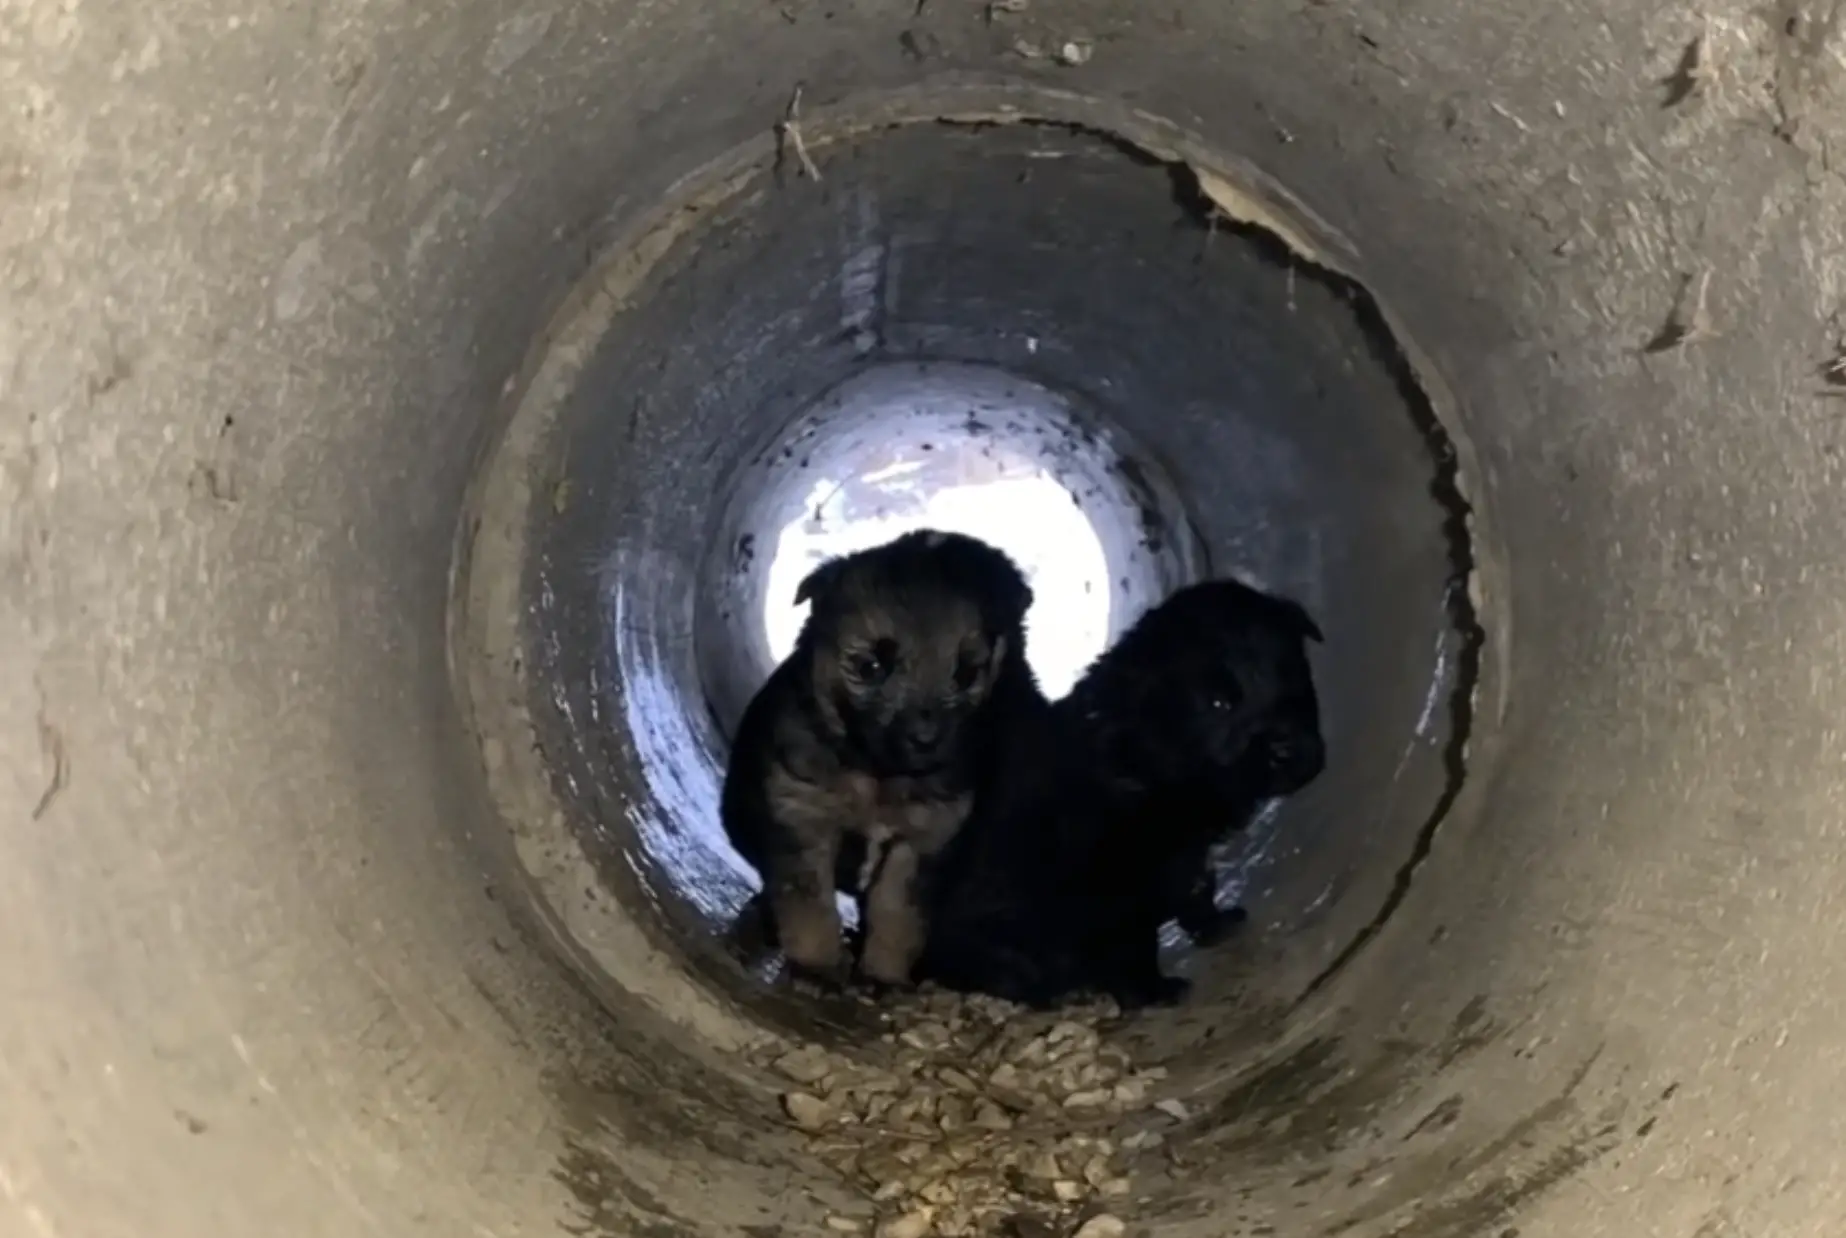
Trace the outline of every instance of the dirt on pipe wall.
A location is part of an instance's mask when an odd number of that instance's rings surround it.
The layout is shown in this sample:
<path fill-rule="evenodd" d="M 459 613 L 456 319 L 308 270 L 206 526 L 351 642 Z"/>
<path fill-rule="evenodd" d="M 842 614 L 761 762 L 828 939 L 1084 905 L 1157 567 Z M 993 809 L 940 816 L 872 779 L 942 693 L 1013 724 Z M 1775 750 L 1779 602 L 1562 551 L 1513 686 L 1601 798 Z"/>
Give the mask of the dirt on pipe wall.
<path fill-rule="evenodd" d="M 882 391 L 1014 402 L 1091 428 L 1060 446 L 1130 611 L 1179 579 L 1234 567 L 1308 596 L 1325 622 L 1330 774 L 1281 818 L 1244 945 L 1192 959 L 1198 1000 L 1132 1029 L 1189 1101 L 1173 1142 L 1188 1164 L 1128 1216 L 1151 1235 L 1830 1236 L 1846 1211 L 1841 855 L 1845 490 L 1841 483 L 1842 5 L 1462 4 L 955 2 L 124 6 L 20 0 L 0 19 L 0 688 L 0 1233 L 38 1236 L 817 1233 L 830 1185 L 775 1117 L 775 1087 L 741 1050 L 773 1037 L 850 1042 L 855 1030 L 730 962 L 713 937 L 739 892 L 706 817 L 732 696 L 764 655 L 726 607 L 761 604 L 767 584 L 735 546 L 795 506 L 796 432 L 835 446 L 824 414 Z M 1042 445 L 1055 418 L 995 435 Z"/>

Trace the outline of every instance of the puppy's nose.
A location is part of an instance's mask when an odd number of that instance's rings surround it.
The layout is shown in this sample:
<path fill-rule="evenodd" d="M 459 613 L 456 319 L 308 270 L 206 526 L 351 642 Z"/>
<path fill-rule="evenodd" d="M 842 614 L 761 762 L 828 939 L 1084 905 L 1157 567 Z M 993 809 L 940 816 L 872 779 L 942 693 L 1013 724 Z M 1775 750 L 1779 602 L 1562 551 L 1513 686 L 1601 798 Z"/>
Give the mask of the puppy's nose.
<path fill-rule="evenodd" d="M 911 713 L 906 730 L 906 737 L 911 747 L 920 752 L 930 752 L 940 746 L 944 737 L 943 721 L 940 712 L 933 708 L 920 708 Z"/>

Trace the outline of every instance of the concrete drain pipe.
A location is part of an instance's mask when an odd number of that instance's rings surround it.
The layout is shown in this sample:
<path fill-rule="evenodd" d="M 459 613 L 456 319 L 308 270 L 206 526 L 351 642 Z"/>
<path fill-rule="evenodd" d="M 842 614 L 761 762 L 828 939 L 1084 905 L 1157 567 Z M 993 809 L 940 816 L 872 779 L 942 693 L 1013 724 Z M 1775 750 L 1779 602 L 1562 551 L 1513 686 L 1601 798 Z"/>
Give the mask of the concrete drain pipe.
<path fill-rule="evenodd" d="M 1198 1000 L 1137 1025 L 1192 1112 L 1174 1139 L 1200 1172 L 1146 1200 L 1134 1219 L 1154 1235 L 1823 1235 L 1843 1216 L 1840 866 L 1843 538 L 1838 376 L 1843 106 L 1837 4 L 1418 4 L 883 0 L 735 4 L 106 6 L 21 0 L 0 16 L 8 120 L 0 130 L 0 399 L 7 808 L 0 843 L 0 1233 L 38 1236 L 814 1234 L 825 1187 L 772 1119 L 772 1086 L 737 1051 L 760 1037 L 848 1034 L 724 956 L 714 930 L 745 889 L 709 818 L 724 731 L 771 652 L 777 530 L 877 453 L 955 448 L 1054 478 L 1093 534 L 1112 629 L 1162 589 L 1208 571 L 1241 571 L 1291 590 L 1321 612 L 1333 771 L 1225 874 L 1248 887 L 1254 932 L 1191 960 Z"/>

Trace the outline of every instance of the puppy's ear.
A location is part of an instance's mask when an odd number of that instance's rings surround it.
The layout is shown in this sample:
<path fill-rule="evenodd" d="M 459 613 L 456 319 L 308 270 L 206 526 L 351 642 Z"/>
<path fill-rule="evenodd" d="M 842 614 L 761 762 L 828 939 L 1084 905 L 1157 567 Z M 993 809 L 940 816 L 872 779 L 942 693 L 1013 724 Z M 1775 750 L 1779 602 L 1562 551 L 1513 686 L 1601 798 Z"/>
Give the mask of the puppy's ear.
<path fill-rule="evenodd" d="M 1007 555 L 993 550 L 983 565 L 983 590 L 993 601 L 1006 627 L 1022 622 L 1034 599 L 1034 593 L 1020 568 Z"/>
<path fill-rule="evenodd" d="M 1291 599 L 1277 599 L 1278 605 L 1289 630 L 1295 634 L 1318 643 L 1324 643 L 1325 639 L 1319 627 L 1301 604 Z"/>
<path fill-rule="evenodd" d="M 824 562 L 811 571 L 797 586 L 794 599 L 797 605 L 815 600 L 834 589 L 839 582 L 845 562 L 844 558 L 834 558 Z"/>

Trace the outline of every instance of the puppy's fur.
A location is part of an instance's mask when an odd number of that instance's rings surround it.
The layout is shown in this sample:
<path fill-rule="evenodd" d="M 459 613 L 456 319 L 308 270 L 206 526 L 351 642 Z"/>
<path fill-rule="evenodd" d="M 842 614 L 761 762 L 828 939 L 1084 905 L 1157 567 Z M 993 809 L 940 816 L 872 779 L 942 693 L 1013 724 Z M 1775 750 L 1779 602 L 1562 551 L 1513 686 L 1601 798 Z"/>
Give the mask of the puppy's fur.
<path fill-rule="evenodd" d="M 725 828 L 734 847 L 762 876 L 764 925 L 796 970 L 829 982 L 844 979 L 847 961 L 835 899 L 836 888 L 860 893 L 865 936 L 859 964 L 866 978 L 880 984 L 905 984 L 923 947 L 928 886 L 936 857 L 963 824 L 1006 714 L 1043 700 L 1024 656 L 1024 617 L 1033 595 L 1018 567 L 999 550 L 965 535 L 923 530 L 819 566 L 799 587 L 796 600 L 813 604 L 795 648 L 749 704 L 735 738 L 721 805 Z"/>
<path fill-rule="evenodd" d="M 1177 1001 L 1189 986 L 1158 968 L 1158 930 L 1171 918 L 1196 937 L 1209 938 L 1243 916 L 1240 908 L 1220 912 L 1213 904 L 1207 853 L 1214 840 L 1243 827 L 1266 799 L 1294 793 L 1318 776 L 1326 760 L 1306 642 L 1323 637 L 1301 606 L 1226 579 L 1186 587 L 1147 614 L 1089 669 L 1071 693 L 1010 739 L 1005 756 L 1008 774 L 984 799 L 943 860 L 929 944 L 918 976 L 1043 1007 L 1086 988 L 1106 992 L 1128 1007 Z"/>

